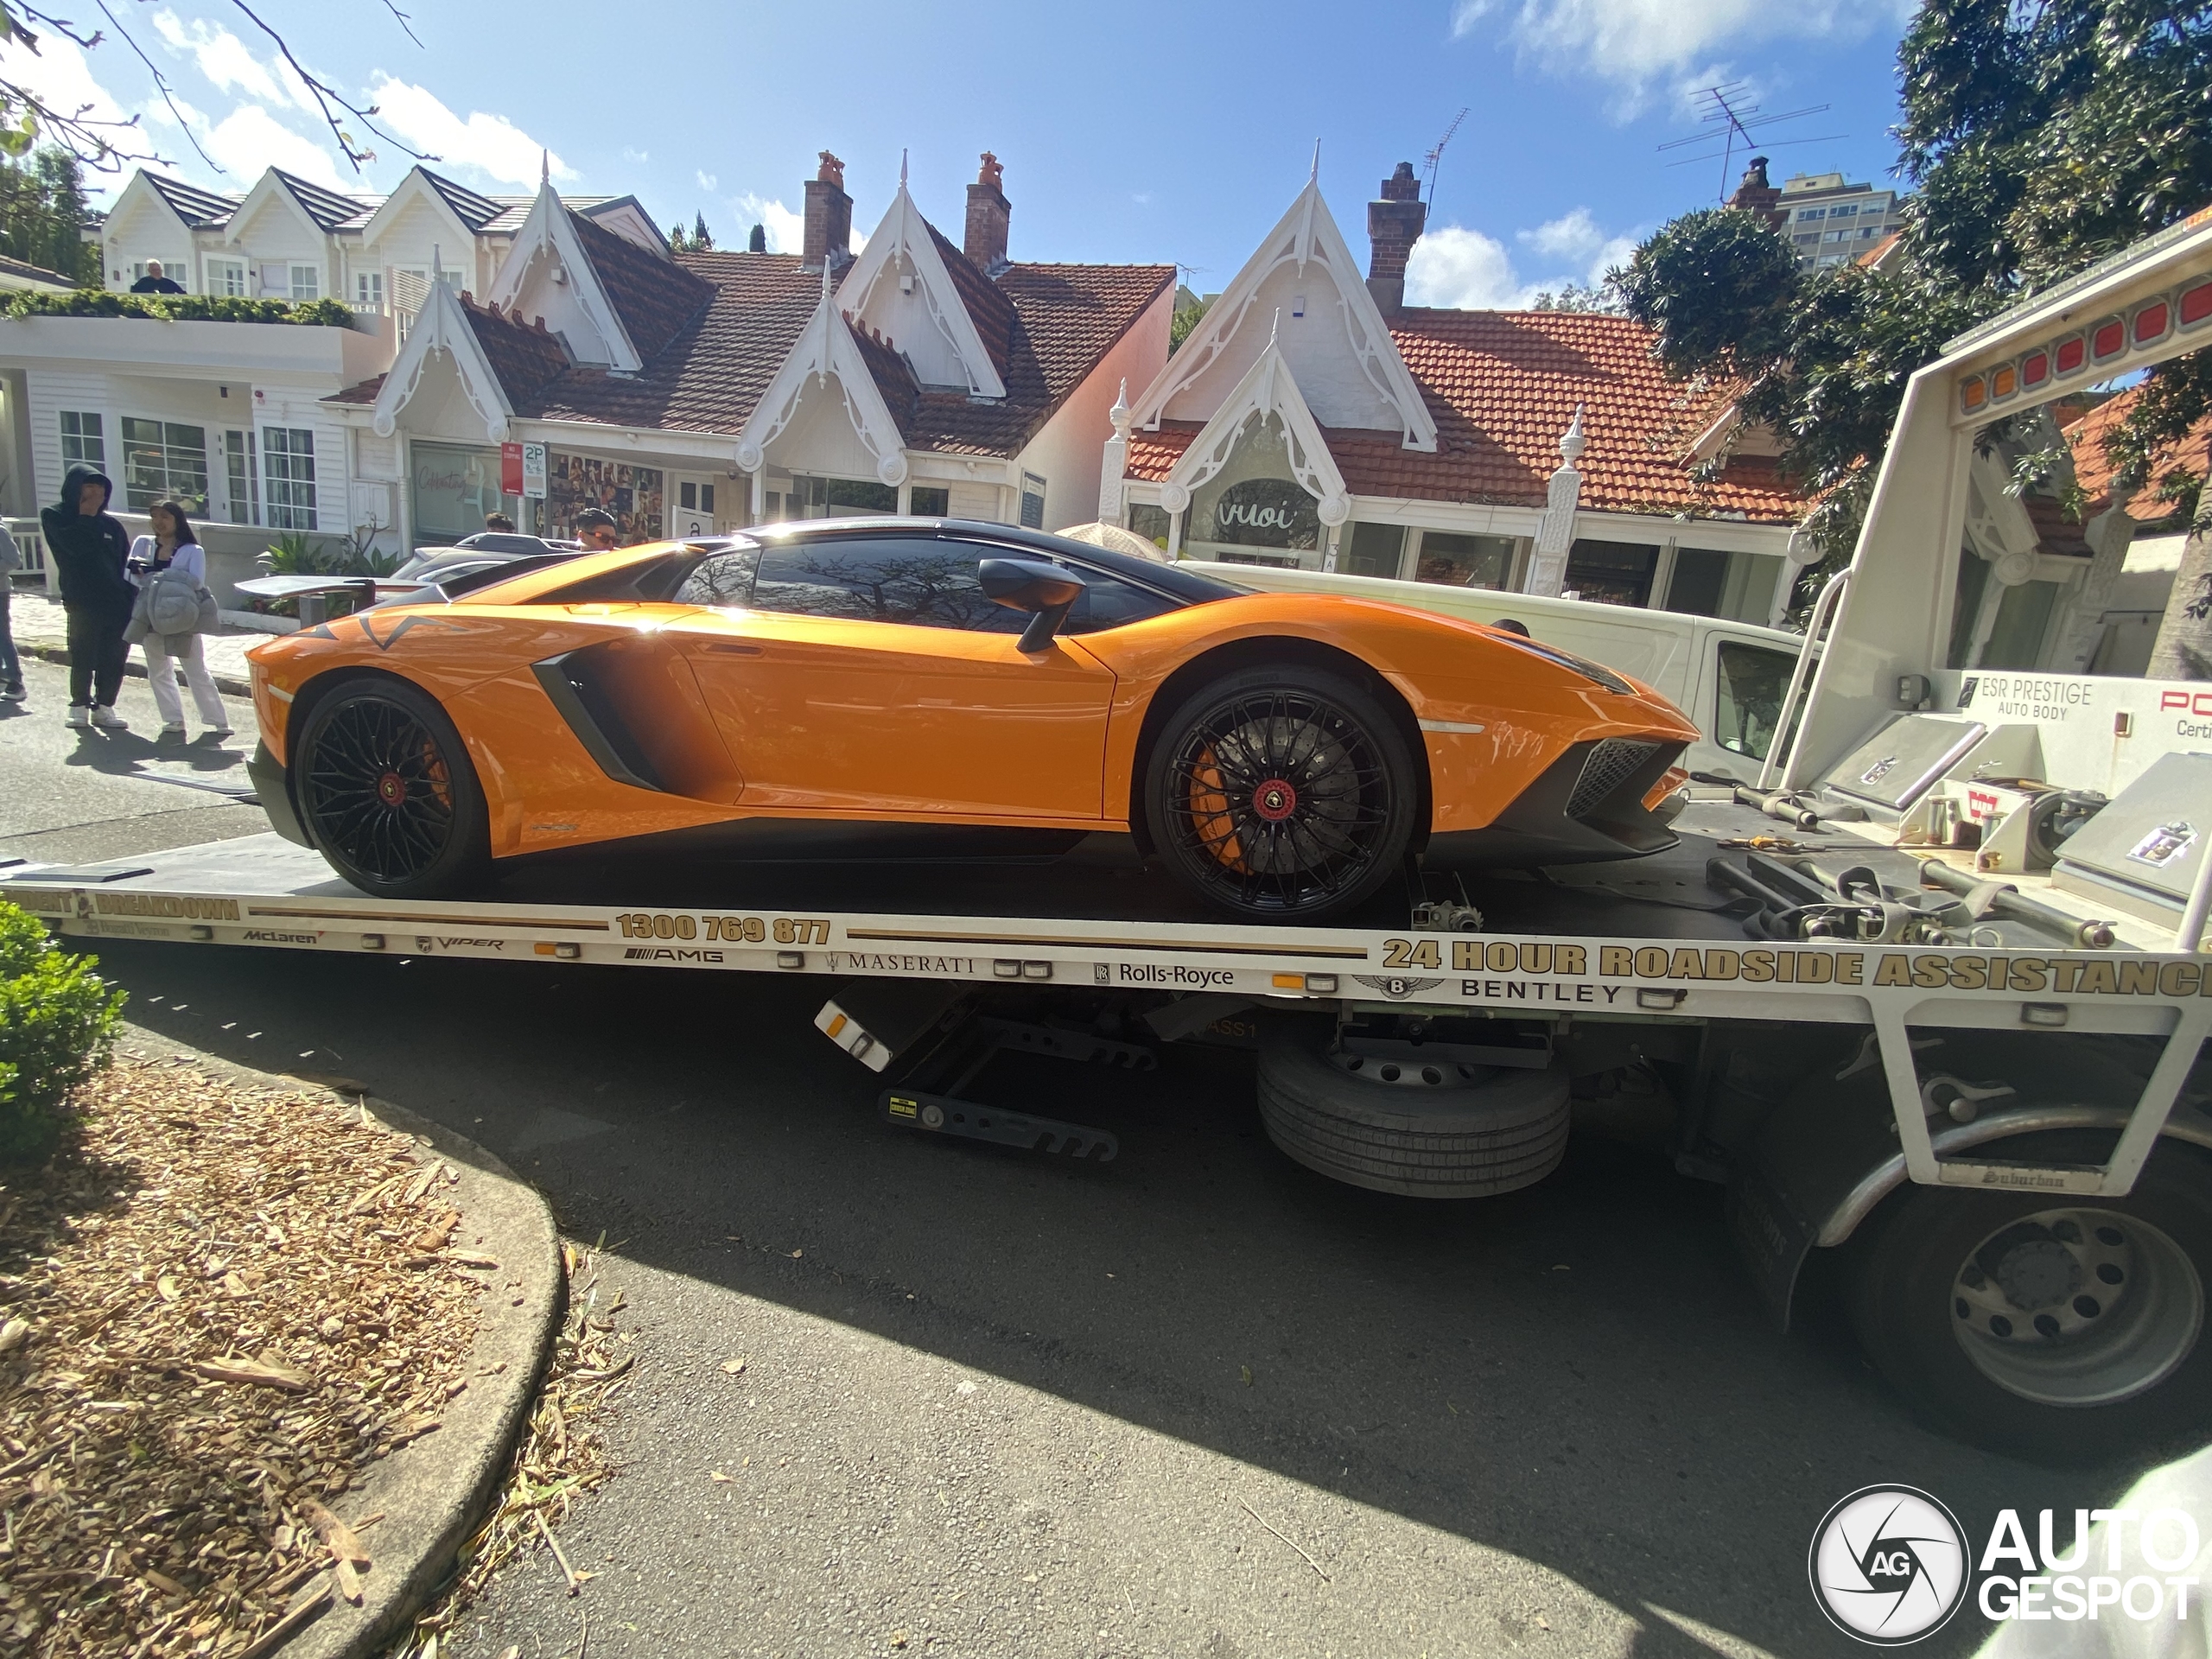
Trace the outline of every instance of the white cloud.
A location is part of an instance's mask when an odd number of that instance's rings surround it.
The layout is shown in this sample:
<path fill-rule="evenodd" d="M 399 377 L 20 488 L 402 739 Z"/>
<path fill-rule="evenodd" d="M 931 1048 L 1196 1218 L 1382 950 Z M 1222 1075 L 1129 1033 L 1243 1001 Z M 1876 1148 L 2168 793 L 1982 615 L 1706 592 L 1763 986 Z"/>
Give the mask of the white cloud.
<path fill-rule="evenodd" d="M 264 64 L 231 31 L 195 18 L 188 26 L 169 10 L 155 13 L 151 20 L 162 40 L 173 54 L 190 54 L 200 74 L 221 92 L 239 93 L 258 102 L 319 111 L 314 98 L 292 67 L 277 57 Z"/>
<path fill-rule="evenodd" d="M 538 183 L 543 147 L 505 117 L 474 111 L 464 119 L 424 87 L 383 73 L 372 87 L 371 101 L 378 108 L 378 122 L 416 149 L 435 155 L 445 166 L 475 169 L 493 181 L 531 188 Z M 550 158 L 550 173 L 556 181 L 571 181 L 580 176 L 557 157 Z"/>
<path fill-rule="evenodd" d="M 746 234 L 753 223 L 764 225 L 768 251 L 779 253 L 797 253 L 802 250 L 804 237 L 804 215 L 788 209 L 780 200 L 764 198 L 756 194 L 748 194 L 728 201 L 732 211 L 743 218 Z"/>
<path fill-rule="evenodd" d="M 1683 88 L 1694 79 L 1709 85 L 1729 54 L 1776 41 L 1856 41 L 1896 20 L 1901 0 L 1871 4 L 1868 0 L 1461 0 L 1453 13 L 1452 34 L 1459 38 L 1485 32 L 1494 23 L 1503 39 L 1548 70 L 1565 73 L 1596 73 L 1627 89 L 1637 101 L 1623 113 L 1632 113 L 1655 82 Z"/>
<path fill-rule="evenodd" d="M 1609 269 L 1624 264 L 1638 244 L 1634 235 L 1607 236 L 1595 222 L 1587 207 L 1578 207 L 1567 214 L 1535 229 L 1516 233 L 1517 241 L 1558 268 L 1577 268 L 1581 274 L 1579 279 L 1587 285 L 1596 285 Z"/>
<path fill-rule="evenodd" d="M 362 188 L 360 179 L 340 176 L 335 160 L 325 146 L 283 125 L 260 105 L 241 105 L 220 123 L 200 133 L 200 142 L 210 156 L 232 176 L 226 188 L 245 188 L 271 165 L 330 189 L 344 192 Z"/>
<path fill-rule="evenodd" d="M 126 111 L 94 77 L 85 55 L 74 44 L 56 33 L 41 33 L 38 53 L 16 45 L 0 46 L 0 73 L 32 92 L 60 115 L 100 122 L 120 122 L 128 118 Z"/>
<path fill-rule="evenodd" d="M 650 161 L 649 152 L 626 146 L 621 152 L 624 160 L 635 163 L 642 163 Z"/>
<path fill-rule="evenodd" d="M 1468 308 L 1525 308 L 1543 291 L 1559 289 L 1570 282 L 1596 287 L 1611 267 L 1625 263 L 1637 244 L 1633 234 L 1607 235 L 1586 207 L 1578 207 L 1560 218 L 1516 233 L 1514 239 L 1541 275 L 1524 278 L 1513 251 L 1503 242 L 1479 231 L 1457 226 L 1430 228 L 1414 245 L 1407 270 L 1407 299 L 1412 304 Z"/>
<path fill-rule="evenodd" d="M 695 178 L 701 189 L 712 194 L 716 188 L 718 181 L 716 175 L 709 174 L 702 169 L 695 171 Z"/>

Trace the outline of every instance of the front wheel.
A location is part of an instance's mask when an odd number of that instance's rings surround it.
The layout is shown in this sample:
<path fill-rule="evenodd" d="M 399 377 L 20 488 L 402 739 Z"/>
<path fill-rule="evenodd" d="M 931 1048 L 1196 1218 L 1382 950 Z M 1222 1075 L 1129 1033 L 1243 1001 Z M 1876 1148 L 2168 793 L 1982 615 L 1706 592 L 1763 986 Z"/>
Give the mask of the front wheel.
<path fill-rule="evenodd" d="M 1179 704 L 1161 728 L 1146 770 L 1144 804 L 1154 847 L 1179 880 L 1219 909 L 1248 920 L 1316 922 L 1345 913 L 1373 894 L 1398 868 L 1412 841 L 1420 802 L 1414 760 L 1395 722 L 1372 696 L 1349 681 L 1325 671 L 1285 665 L 1241 671 L 1202 687 Z"/>
<path fill-rule="evenodd" d="M 296 747 L 294 773 L 301 823 L 317 849 L 346 880 L 372 896 L 394 899 L 427 899 L 459 895 L 479 883 L 489 861 L 488 816 L 480 785 L 457 731 L 435 699 L 404 682 L 374 680 L 339 687 L 315 705 Z"/>
<path fill-rule="evenodd" d="M 2208 1281 L 2212 1280 L 2212 1160 L 2170 1141 L 2158 1147 L 2126 1198 L 1907 1188 L 1888 1201 L 1873 1232 L 1852 1243 L 1848 1306 L 1861 1344 L 1879 1370 L 1910 1399 L 1967 1440 L 2051 1465 L 2088 1461 L 2200 1431 L 2212 1416 L 2212 1342 L 2205 1338 Z M 2101 1163 L 2110 1154 L 2111 1137 L 2064 1134 L 2003 1144 L 1999 1157 Z"/>

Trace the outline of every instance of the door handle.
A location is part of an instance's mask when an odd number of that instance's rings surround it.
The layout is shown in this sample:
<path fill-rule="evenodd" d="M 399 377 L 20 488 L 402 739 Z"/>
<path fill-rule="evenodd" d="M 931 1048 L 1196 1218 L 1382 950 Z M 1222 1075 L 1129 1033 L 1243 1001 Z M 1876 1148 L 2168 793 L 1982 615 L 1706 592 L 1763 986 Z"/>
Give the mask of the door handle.
<path fill-rule="evenodd" d="M 708 653 L 747 657 L 757 657 L 762 655 L 763 648 L 757 645 L 712 641 L 702 644 L 702 649 Z"/>

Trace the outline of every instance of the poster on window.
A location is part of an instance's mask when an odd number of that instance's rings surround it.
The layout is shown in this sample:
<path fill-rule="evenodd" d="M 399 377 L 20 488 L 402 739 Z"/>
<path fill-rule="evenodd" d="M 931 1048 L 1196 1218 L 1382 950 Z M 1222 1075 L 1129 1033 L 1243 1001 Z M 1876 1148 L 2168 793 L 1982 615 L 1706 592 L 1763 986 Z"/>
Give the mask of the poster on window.
<path fill-rule="evenodd" d="M 592 456 L 554 451 L 549 454 L 550 472 L 546 498 L 547 533 L 556 538 L 574 537 L 576 514 L 594 506 L 611 514 L 616 522 L 619 541 L 623 545 L 658 539 L 664 533 L 664 474 L 660 470 Z"/>

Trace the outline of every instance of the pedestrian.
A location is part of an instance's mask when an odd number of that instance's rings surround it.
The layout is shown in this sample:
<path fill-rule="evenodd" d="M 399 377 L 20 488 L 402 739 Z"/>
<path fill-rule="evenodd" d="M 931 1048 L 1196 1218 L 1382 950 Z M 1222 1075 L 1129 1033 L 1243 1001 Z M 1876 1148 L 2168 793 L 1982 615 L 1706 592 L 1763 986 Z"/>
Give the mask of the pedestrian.
<path fill-rule="evenodd" d="M 486 515 L 484 528 L 487 531 L 513 533 L 517 528 L 513 519 L 503 512 L 495 512 Z"/>
<path fill-rule="evenodd" d="M 11 636 L 10 610 L 14 573 L 22 566 L 21 550 L 3 523 L 0 523 L 0 701 L 21 702 L 26 696 L 18 654 Z"/>
<path fill-rule="evenodd" d="M 575 520 L 575 535 L 587 550 L 610 550 L 617 547 L 620 533 L 614 517 L 601 508 L 590 507 L 579 512 Z"/>
<path fill-rule="evenodd" d="M 129 291 L 135 294 L 181 295 L 186 291 L 181 285 L 166 275 L 162 263 L 156 260 L 147 262 L 145 275 L 132 284 Z"/>
<path fill-rule="evenodd" d="M 203 658 L 202 635 L 212 621 L 214 605 L 207 588 L 206 559 L 182 502 L 166 499 L 149 511 L 152 534 L 138 537 L 131 548 L 130 567 L 140 588 L 133 632 L 143 622 L 142 639 L 150 686 L 163 721 L 162 735 L 183 735 L 187 730 L 175 675 L 181 664 L 206 734 L 219 740 L 232 734 L 226 712 Z M 189 628 L 180 631 L 163 626 L 174 620 L 188 620 Z"/>
<path fill-rule="evenodd" d="M 111 481 L 97 468 L 79 463 L 66 474 L 60 504 L 41 510 L 41 519 L 49 557 L 59 580 L 67 626 L 70 691 L 67 721 L 72 727 L 128 729 L 112 707 L 122 683 L 128 651 L 124 636 L 136 604 L 136 590 L 126 572 L 130 540 L 122 524 L 105 510 L 111 493 Z"/>

